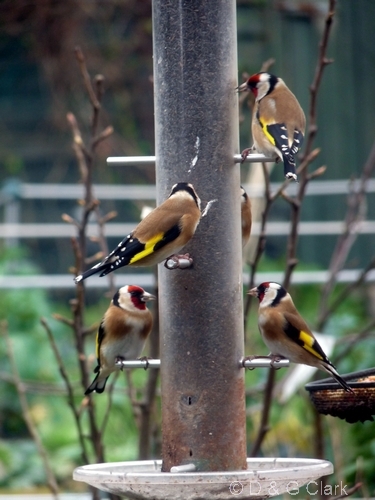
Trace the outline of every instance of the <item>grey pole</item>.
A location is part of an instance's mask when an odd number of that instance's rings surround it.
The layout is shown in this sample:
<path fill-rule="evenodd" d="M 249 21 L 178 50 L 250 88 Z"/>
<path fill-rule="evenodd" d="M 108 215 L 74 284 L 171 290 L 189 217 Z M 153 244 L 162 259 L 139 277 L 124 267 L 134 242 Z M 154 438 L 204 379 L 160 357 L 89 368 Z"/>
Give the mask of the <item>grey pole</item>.
<path fill-rule="evenodd" d="M 243 341 L 242 268 L 240 228 L 240 183 L 239 166 L 234 163 L 234 154 L 239 152 L 237 94 L 236 7 L 236 0 L 153 0 L 153 15 L 156 170 L 158 202 L 163 202 L 175 182 L 192 182 L 204 205 L 211 200 L 216 200 L 200 223 L 193 239 L 187 248 L 194 260 L 193 269 L 168 271 L 160 264 L 159 283 L 161 349 L 162 441 L 163 471 L 170 471 L 171 467 L 193 463 L 198 471 L 236 470 L 246 468 L 246 448 L 244 370 L 238 363 L 244 352 Z"/>

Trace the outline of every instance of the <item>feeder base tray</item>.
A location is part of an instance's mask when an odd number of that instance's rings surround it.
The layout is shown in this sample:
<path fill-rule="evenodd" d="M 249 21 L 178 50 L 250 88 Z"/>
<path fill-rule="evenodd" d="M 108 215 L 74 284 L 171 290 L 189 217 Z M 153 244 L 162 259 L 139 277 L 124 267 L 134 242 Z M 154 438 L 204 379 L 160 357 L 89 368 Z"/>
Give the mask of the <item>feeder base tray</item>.
<path fill-rule="evenodd" d="M 266 459 L 247 458 L 247 470 L 223 472 L 197 472 L 169 473 L 161 472 L 162 460 L 156 460 L 112 463 L 88 465 L 76 468 L 72 476 L 75 480 L 85 482 L 99 489 L 132 499 L 165 500 L 174 500 L 179 497 L 188 500 L 229 500 L 236 497 L 242 500 L 268 498 L 280 495 L 286 492 L 291 492 L 296 494 L 301 487 L 311 482 L 310 489 L 314 492 L 317 488 L 315 481 L 322 476 L 331 474 L 333 470 L 332 464 L 328 461 L 312 459 L 264 458 Z"/>

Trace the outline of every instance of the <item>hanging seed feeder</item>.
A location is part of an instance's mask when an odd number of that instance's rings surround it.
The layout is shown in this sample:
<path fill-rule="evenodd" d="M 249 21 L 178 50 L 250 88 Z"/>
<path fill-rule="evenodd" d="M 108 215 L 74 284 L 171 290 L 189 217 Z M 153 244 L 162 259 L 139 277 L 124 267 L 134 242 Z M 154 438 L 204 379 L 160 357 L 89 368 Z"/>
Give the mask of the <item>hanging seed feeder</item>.
<path fill-rule="evenodd" d="M 330 415 L 345 420 L 349 423 L 372 421 L 375 414 L 375 368 L 359 371 L 348 374 L 342 377 L 347 381 L 354 392 L 351 393 L 344 391 L 338 383 L 329 378 L 310 383 L 305 386 L 306 390 L 309 392 L 310 398 L 319 413 L 326 415 Z"/>

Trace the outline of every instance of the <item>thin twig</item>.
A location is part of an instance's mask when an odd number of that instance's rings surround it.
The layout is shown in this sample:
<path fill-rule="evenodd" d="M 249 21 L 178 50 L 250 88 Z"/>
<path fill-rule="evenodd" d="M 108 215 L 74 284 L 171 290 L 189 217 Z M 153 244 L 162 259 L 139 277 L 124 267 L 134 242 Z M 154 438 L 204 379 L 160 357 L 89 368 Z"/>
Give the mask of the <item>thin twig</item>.
<path fill-rule="evenodd" d="M 83 271 L 86 252 L 86 238 L 87 226 L 91 213 L 97 209 L 99 202 L 93 195 L 93 177 L 94 149 L 92 144 L 93 138 L 97 136 L 97 125 L 101 108 L 100 101 L 102 93 L 102 77 L 96 79 L 96 89 L 93 88 L 82 51 L 78 46 L 75 52 L 86 90 L 93 108 L 90 151 L 85 146 L 79 126 L 73 114 L 69 112 L 68 119 L 72 129 L 74 149 L 84 188 L 84 200 L 81 204 L 83 208 L 78 230 L 78 238 L 71 239 L 75 260 L 75 266 L 76 274 Z M 85 329 L 84 324 L 85 292 L 84 283 L 76 285 L 76 298 L 70 301 L 73 319 L 73 326 L 75 345 L 77 353 L 81 382 L 83 389 L 89 386 L 89 375 L 85 352 Z M 90 439 L 94 448 L 97 461 L 104 462 L 104 450 L 101 432 L 96 422 L 94 399 L 90 396 L 84 399 L 84 404 L 80 407 L 87 410 L 90 432 Z"/>
<path fill-rule="evenodd" d="M 21 380 L 19 372 L 16 363 L 12 343 L 8 331 L 6 321 L 1 321 L 1 334 L 5 339 L 7 354 L 11 367 L 14 382 L 18 395 L 22 411 L 22 415 L 32 438 L 36 446 L 38 453 L 41 458 L 46 475 L 47 480 L 47 484 L 53 496 L 57 500 L 58 498 L 58 485 L 51 466 L 46 449 L 44 447 L 36 426 L 33 420 L 27 400 L 25 386 Z"/>
<path fill-rule="evenodd" d="M 325 28 L 319 46 L 319 53 L 313 81 L 310 88 L 309 125 L 305 149 L 302 158 L 301 163 L 305 163 L 312 150 L 314 140 L 318 129 L 317 122 L 317 99 L 323 74 L 325 67 L 333 61 L 327 59 L 326 55 L 328 47 L 328 43 L 335 11 L 336 0 L 330 0 L 329 5 L 329 11 L 326 17 Z M 292 212 L 291 219 L 291 229 L 287 245 L 287 266 L 283 281 L 283 286 L 288 289 L 290 283 L 293 271 L 298 263 L 297 256 L 298 230 L 300 219 L 302 202 L 304 198 L 308 183 L 311 179 L 306 168 L 300 174 L 299 190 L 294 201 L 291 205 Z"/>
<path fill-rule="evenodd" d="M 345 229 L 342 235 L 338 239 L 334 251 L 333 251 L 329 268 L 329 278 L 322 291 L 320 305 L 319 309 L 320 313 L 318 318 L 317 327 L 321 329 L 332 310 L 328 305 L 328 298 L 336 284 L 339 271 L 343 268 L 350 250 L 358 237 L 360 224 L 365 217 L 366 205 L 367 184 L 369 180 L 373 175 L 375 168 L 375 141 L 361 173 L 358 188 L 353 181 L 348 197 L 348 207 L 345 219 Z M 350 287 L 350 291 L 363 282 L 364 277 L 360 278 L 359 282 L 357 279 L 356 285 Z M 367 267 L 367 272 L 373 268 L 372 260 Z"/>
<path fill-rule="evenodd" d="M 88 174 L 86 161 L 90 158 L 90 154 L 86 148 L 83 141 L 81 133 L 79 129 L 77 121 L 73 113 L 69 112 L 67 115 L 67 120 L 72 130 L 73 138 L 73 149 L 75 153 L 80 172 L 82 183 L 85 183 Z"/>
<path fill-rule="evenodd" d="M 338 364 L 341 360 L 346 358 L 349 353 L 353 350 L 354 346 L 358 346 L 361 341 L 366 340 L 369 336 L 374 335 L 375 319 L 374 319 L 365 327 L 357 334 L 350 336 L 350 340 L 347 343 L 345 347 L 340 353 L 339 355 L 335 356 L 334 361 L 335 364 Z M 341 343 L 343 343 L 347 340 L 345 338 L 341 339 Z"/>
<path fill-rule="evenodd" d="M 94 324 L 88 327 L 85 327 L 82 332 L 83 337 L 84 336 L 88 335 L 92 335 L 92 334 L 97 332 L 99 325 L 98 323 L 94 323 Z"/>
<path fill-rule="evenodd" d="M 77 220 L 65 213 L 61 215 L 61 217 L 63 221 L 71 224 L 77 226 L 75 227 L 79 228 L 79 224 Z"/>
<path fill-rule="evenodd" d="M 102 141 L 107 139 L 108 138 L 113 134 L 114 130 L 112 126 L 108 126 L 108 127 L 94 137 L 92 141 L 92 148 L 95 149 Z"/>
<path fill-rule="evenodd" d="M 136 388 L 135 387 L 133 383 L 131 370 L 125 369 L 125 371 L 124 371 L 127 384 L 126 385 L 128 397 L 131 403 L 133 417 L 137 425 L 138 428 L 139 426 L 139 421 L 140 409 L 139 411 L 140 402 L 138 401 Z"/>
<path fill-rule="evenodd" d="M 101 434 L 104 435 L 109 419 L 110 414 L 113 402 L 113 394 L 116 382 L 118 378 L 119 372 L 116 372 L 106 390 L 108 400 L 103 419 L 100 429 Z"/>
<path fill-rule="evenodd" d="M 361 482 L 357 483 L 354 486 L 350 488 L 340 495 L 327 498 L 329 499 L 327 500 L 340 500 L 344 498 L 346 498 L 352 495 L 356 492 L 363 486 Z"/>
<path fill-rule="evenodd" d="M 74 324 L 72 320 L 61 315 L 56 313 L 52 314 L 52 317 L 58 321 L 72 328 L 74 327 Z"/>
<path fill-rule="evenodd" d="M 90 99 L 92 105 L 94 109 L 100 109 L 100 103 L 94 90 L 91 81 L 90 76 L 88 72 L 83 53 L 80 47 L 78 45 L 75 49 L 75 53 L 83 79 L 87 93 Z"/>
<path fill-rule="evenodd" d="M 68 403 L 72 410 L 76 425 L 81 448 L 82 458 L 85 463 L 89 463 L 89 458 L 86 449 L 84 436 L 84 432 L 82 426 L 79 412 L 77 410 L 75 400 L 73 387 L 71 383 L 62 358 L 54 338 L 51 330 L 45 318 L 40 319 L 42 325 L 46 331 L 48 338 L 56 360 L 59 370 L 66 387 Z"/>
<path fill-rule="evenodd" d="M 304 155 L 302 159 L 311 151 L 316 134 L 318 129 L 317 124 L 317 99 L 321 81 L 325 67 L 333 61 L 326 56 L 333 20 L 335 14 L 336 0 L 329 0 L 329 10 L 325 22 L 325 26 L 319 46 L 318 62 L 315 69 L 314 79 L 310 87 L 310 97 L 309 120 L 309 127 Z"/>
<path fill-rule="evenodd" d="M 263 405 L 260 425 L 259 430 L 251 451 L 249 456 L 253 457 L 257 456 L 261 448 L 264 438 L 266 435 L 270 428 L 269 423 L 269 418 L 272 400 L 273 391 L 275 380 L 276 379 L 275 374 L 276 370 L 271 367 L 268 371 L 268 376 L 266 386 L 264 392 Z"/>
<path fill-rule="evenodd" d="M 335 299 L 330 305 L 322 304 L 317 324 L 317 329 L 321 331 L 325 323 L 329 317 L 343 302 L 347 297 L 365 281 L 367 275 L 371 270 L 375 268 L 375 257 L 373 257 L 366 267 L 362 271 L 356 280 L 348 284 L 338 295 Z"/>

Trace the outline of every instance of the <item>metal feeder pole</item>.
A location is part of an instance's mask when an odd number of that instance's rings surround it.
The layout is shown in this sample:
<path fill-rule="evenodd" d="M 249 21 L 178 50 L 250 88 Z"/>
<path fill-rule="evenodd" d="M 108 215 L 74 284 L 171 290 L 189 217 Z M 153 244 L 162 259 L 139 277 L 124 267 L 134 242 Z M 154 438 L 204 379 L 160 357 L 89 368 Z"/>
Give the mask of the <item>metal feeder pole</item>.
<path fill-rule="evenodd" d="M 186 248 L 195 261 L 192 269 L 169 271 L 160 264 L 159 283 L 161 349 L 162 443 L 163 471 L 169 472 L 171 468 L 192 463 L 196 471 L 228 471 L 246 468 L 245 397 L 244 370 L 239 363 L 244 351 L 242 290 L 242 254 L 240 224 L 240 171 L 233 158 L 239 150 L 237 94 L 236 0 L 203 1 L 199 0 L 153 0 L 153 18 L 156 174 L 158 203 L 163 202 L 175 182 L 192 182 L 204 206 L 210 201 L 215 200 L 207 214 L 201 221 L 193 239 Z"/>

